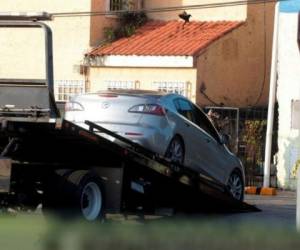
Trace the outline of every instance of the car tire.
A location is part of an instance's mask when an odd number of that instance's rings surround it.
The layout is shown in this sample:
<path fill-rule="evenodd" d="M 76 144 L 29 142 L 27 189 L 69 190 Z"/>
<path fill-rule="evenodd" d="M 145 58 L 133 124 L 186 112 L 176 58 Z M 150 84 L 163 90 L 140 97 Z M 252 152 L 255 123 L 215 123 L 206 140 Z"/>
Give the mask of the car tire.
<path fill-rule="evenodd" d="M 232 172 L 228 180 L 227 185 L 229 192 L 236 200 L 243 201 L 244 197 L 244 182 L 242 176 L 239 171 L 236 170 Z"/>
<path fill-rule="evenodd" d="M 171 141 L 168 147 L 165 155 L 166 157 L 167 158 L 171 160 L 171 162 L 177 163 L 182 165 L 184 162 L 185 151 L 184 146 L 183 140 L 178 136 L 175 136 Z"/>

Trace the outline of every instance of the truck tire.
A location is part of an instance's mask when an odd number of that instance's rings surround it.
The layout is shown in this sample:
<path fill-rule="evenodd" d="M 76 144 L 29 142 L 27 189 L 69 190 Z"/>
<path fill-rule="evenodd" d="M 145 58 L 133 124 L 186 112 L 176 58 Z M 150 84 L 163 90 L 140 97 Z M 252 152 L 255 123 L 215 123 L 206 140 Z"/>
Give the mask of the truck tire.
<path fill-rule="evenodd" d="M 69 199 L 71 206 L 75 209 L 74 212 L 81 217 L 88 221 L 94 221 L 103 217 L 104 201 L 103 190 L 100 179 L 95 173 L 82 170 L 78 170 L 80 171 L 75 171 L 70 174 L 67 179 L 69 184 L 73 185 L 75 186 L 71 189 L 75 191 L 69 194 L 71 199 Z"/>
<path fill-rule="evenodd" d="M 94 221 L 103 218 L 104 201 L 103 190 L 100 179 L 97 174 L 96 174 L 91 171 L 81 170 L 65 172 L 63 176 L 58 175 L 57 178 L 53 178 L 51 182 L 50 181 L 45 189 L 45 194 L 43 206 L 43 210 L 52 212 L 64 218 L 80 217 L 88 221 Z M 62 179 L 63 181 L 56 182 Z"/>

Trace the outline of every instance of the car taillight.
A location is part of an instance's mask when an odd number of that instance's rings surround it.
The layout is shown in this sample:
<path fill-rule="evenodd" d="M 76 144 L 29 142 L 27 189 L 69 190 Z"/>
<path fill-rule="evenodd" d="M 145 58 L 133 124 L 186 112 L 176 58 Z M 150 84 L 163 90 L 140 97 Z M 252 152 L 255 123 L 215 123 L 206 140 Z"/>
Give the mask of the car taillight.
<path fill-rule="evenodd" d="M 78 102 L 74 102 L 70 101 L 71 102 L 67 102 L 65 105 L 65 111 L 84 111 L 84 110 L 83 106 L 79 103 Z"/>
<path fill-rule="evenodd" d="M 128 110 L 128 112 L 135 113 L 139 113 L 150 114 L 154 115 L 163 116 L 165 115 L 165 111 L 163 107 L 159 105 L 155 104 L 140 104 L 132 107 Z"/>

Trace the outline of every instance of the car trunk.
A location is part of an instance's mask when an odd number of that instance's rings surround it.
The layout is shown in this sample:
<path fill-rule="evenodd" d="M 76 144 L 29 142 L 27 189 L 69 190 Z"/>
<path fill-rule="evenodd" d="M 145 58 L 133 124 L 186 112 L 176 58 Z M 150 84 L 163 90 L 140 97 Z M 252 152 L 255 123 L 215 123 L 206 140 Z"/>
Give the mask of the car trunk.
<path fill-rule="evenodd" d="M 79 103 L 83 106 L 84 110 L 84 120 L 90 120 L 97 123 L 102 124 L 108 124 L 112 125 L 114 124 L 118 125 L 122 124 L 126 125 L 138 123 L 143 113 L 136 113 L 128 112 L 129 109 L 135 105 L 144 104 L 147 100 L 143 97 L 137 96 L 133 96 L 114 94 L 94 94 L 92 95 L 85 95 L 74 99 L 74 101 Z"/>

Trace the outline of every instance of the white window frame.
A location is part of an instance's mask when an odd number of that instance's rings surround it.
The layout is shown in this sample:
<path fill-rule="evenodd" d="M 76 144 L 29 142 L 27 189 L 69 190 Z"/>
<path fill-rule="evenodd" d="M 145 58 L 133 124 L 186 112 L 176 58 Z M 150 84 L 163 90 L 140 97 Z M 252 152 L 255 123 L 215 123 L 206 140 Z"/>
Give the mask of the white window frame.
<path fill-rule="evenodd" d="M 127 80 L 105 80 L 104 83 L 106 87 L 107 90 L 125 89 L 138 89 L 140 84 L 139 85 L 139 81 Z"/>
<path fill-rule="evenodd" d="M 159 91 L 170 93 L 174 93 L 182 95 L 188 98 L 191 98 L 191 84 L 189 81 L 183 82 L 185 81 L 154 81 L 152 84 L 153 89 Z"/>
<path fill-rule="evenodd" d="M 69 101 L 72 96 L 85 93 L 85 81 L 83 80 L 55 80 L 54 85 L 55 100 L 58 101 Z"/>

